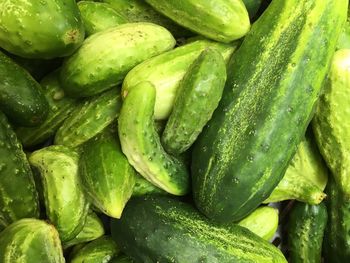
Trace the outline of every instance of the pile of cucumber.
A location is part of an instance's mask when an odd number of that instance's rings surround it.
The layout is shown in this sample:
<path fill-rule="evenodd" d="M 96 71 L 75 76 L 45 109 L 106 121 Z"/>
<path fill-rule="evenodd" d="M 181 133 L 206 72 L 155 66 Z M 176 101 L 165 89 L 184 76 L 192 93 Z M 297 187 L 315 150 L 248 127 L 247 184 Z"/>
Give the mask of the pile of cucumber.
<path fill-rule="evenodd" d="M 76 0 L 0 0 L 0 263 L 176 263 L 293 262 L 297 263 L 350 262 L 350 26 L 347 0 Z"/>

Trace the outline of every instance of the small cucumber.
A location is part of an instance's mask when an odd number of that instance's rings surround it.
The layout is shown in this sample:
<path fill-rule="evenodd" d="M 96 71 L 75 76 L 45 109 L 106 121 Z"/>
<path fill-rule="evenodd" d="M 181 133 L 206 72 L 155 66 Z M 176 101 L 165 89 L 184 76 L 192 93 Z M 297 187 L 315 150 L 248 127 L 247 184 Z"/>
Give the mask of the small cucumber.
<path fill-rule="evenodd" d="M 191 146 L 198 136 L 207 122 L 209 121 L 221 98 L 226 79 L 226 64 L 221 54 L 214 49 L 208 49 L 204 50 L 196 60 L 192 64 L 183 78 L 178 88 L 174 103 L 174 106 L 168 120 L 164 131 L 162 135 L 162 143 L 166 151 L 171 154 L 178 155 L 184 152 Z"/>
<path fill-rule="evenodd" d="M 168 193 L 153 184 L 137 173 L 135 177 L 135 184 L 133 190 L 132 196 L 140 196 L 150 194 L 166 194 Z"/>
<path fill-rule="evenodd" d="M 88 211 L 89 205 L 84 195 L 78 173 L 78 154 L 73 150 L 67 147 L 53 145 L 33 152 L 29 157 L 29 161 L 32 166 L 39 170 L 43 187 L 46 213 L 48 218 L 57 229 L 63 242 L 73 239 L 83 228 Z"/>
<path fill-rule="evenodd" d="M 185 195 L 189 190 L 190 185 L 189 178 L 189 174 L 184 164 L 177 159 L 167 154 L 160 143 L 160 139 L 154 127 L 154 110 L 156 91 L 153 85 L 148 82 L 143 82 L 130 91 L 124 101 L 118 121 L 118 128 L 120 140 L 123 152 L 132 166 L 145 178 L 160 188 L 174 195 Z"/>
<path fill-rule="evenodd" d="M 55 144 L 68 146 L 73 148 L 78 146 L 92 138 L 103 130 L 113 122 L 115 121 L 119 114 L 121 103 L 121 98 L 119 89 L 115 88 L 94 97 L 85 100 L 85 102 L 76 108 L 67 119 L 66 119 L 58 130 L 55 137 Z"/>
<path fill-rule="evenodd" d="M 89 1 L 79 1 L 78 5 L 82 18 L 84 24 L 85 30 L 86 35 L 88 36 L 93 34 L 118 25 L 127 23 L 127 19 L 112 8 L 109 4 Z"/>
<path fill-rule="evenodd" d="M 297 202 L 292 209 L 289 216 L 288 233 L 289 255 L 289 262 L 294 263 L 317 263 L 321 262 L 321 254 L 323 238 L 327 220 L 327 210 L 324 203 L 317 205 L 309 205 L 305 203 Z"/>
<path fill-rule="evenodd" d="M 81 156 L 79 164 L 80 174 L 85 192 L 93 204 L 100 210 L 107 215 L 114 218 L 120 218 L 125 205 L 131 196 L 135 182 L 136 173 L 133 167 L 128 162 L 120 147 L 119 141 L 115 134 L 117 132 L 108 128 L 81 146 Z"/>
<path fill-rule="evenodd" d="M 151 23 L 128 23 L 115 27 L 111 28 L 95 34 L 85 40 L 82 46 L 70 57 L 63 64 L 60 76 L 62 87 L 69 96 L 78 97 L 88 97 L 102 92 L 116 86 L 121 83 L 128 72 L 138 64 L 147 59 L 162 53 L 171 49 L 175 46 L 175 40 L 169 31 L 162 27 Z"/>

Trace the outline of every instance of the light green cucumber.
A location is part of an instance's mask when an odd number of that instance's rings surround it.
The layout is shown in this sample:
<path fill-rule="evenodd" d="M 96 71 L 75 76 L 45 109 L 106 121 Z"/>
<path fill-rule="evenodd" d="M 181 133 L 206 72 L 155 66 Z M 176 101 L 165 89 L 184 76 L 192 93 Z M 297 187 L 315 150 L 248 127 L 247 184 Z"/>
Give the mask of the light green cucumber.
<path fill-rule="evenodd" d="M 343 27 L 342 31 L 339 37 L 337 45 L 337 49 L 350 49 L 350 9 L 348 9 L 348 15 L 347 20 Z"/>
<path fill-rule="evenodd" d="M 227 61 L 238 46 L 238 42 L 231 43 L 230 45 L 202 39 L 204 40 L 198 40 L 176 48 L 175 49 L 150 59 L 136 66 L 128 73 L 123 82 L 122 91 L 123 98 L 126 97 L 127 93 L 140 82 L 147 81 L 151 82 L 156 87 L 157 93 L 155 109 L 155 119 L 167 119 L 172 110 L 179 83 L 192 64 L 204 49 L 209 48 L 217 49 Z"/>
<path fill-rule="evenodd" d="M 114 88 L 101 94 L 85 100 L 82 104 L 75 109 L 58 130 L 55 136 L 55 144 L 60 145 L 65 145 L 71 147 L 76 147 L 92 138 L 103 130 L 113 122 L 118 117 L 121 105 L 121 96 L 118 88 Z"/>
<path fill-rule="evenodd" d="M 132 166 L 145 178 L 160 188 L 174 195 L 185 195 L 189 190 L 190 185 L 189 178 L 189 174 L 184 164 L 177 159 L 167 154 L 160 143 L 160 139 L 154 127 L 154 108 L 156 96 L 156 91 L 154 86 L 149 82 L 143 82 L 129 91 L 124 101 L 118 121 L 118 128 L 119 136 L 123 152 Z"/>
<path fill-rule="evenodd" d="M 49 220 L 57 229 L 60 235 L 60 239 L 64 242 L 73 239 L 83 228 L 88 211 L 89 205 L 86 198 L 85 198 L 78 173 L 78 155 L 74 150 L 64 146 L 59 146 L 53 145 L 33 152 L 29 157 L 29 161 L 32 166 L 39 170 L 43 187 L 46 213 Z"/>
<path fill-rule="evenodd" d="M 140 196 L 150 194 L 167 194 L 167 192 L 161 189 L 153 184 L 137 173 L 135 177 L 135 184 L 133 190 L 132 196 Z"/>
<path fill-rule="evenodd" d="M 75 97 L 88 97 L 102 92 L 116 86 L 121 83 L 128 72 L 138 64 L 147 59 L 174 48 L 175 40 L 169 31 L 158 25 L 150 23 L 128 23 L 115 27 L 111 28 L 95 34 L 85 40 L 79 50 L 66 60 L 63 65 L 60 76 L 61 83 L 63 88 L 68 95 Z"/>

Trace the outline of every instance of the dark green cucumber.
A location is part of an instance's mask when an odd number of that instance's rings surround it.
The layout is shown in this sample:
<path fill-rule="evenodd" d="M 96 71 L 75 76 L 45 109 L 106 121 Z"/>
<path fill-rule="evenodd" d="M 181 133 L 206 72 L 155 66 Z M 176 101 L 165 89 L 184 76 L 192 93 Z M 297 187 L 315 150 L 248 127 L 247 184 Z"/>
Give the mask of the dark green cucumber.
<path fill-rule="evenodd" d="M 289 215 L 288 234 L 289 262 L 294 263 L 321 263 L 321 254 L 324 232 L 327 222 L 327 210 L 325 204 L 321 203 L 318 205 L 309 205 L 305 203 L 296 202 L 293 207 Z"/>
<path fill-rule="evenodd" d="M 109 4 L 89 1 L 81 1 L 77 3 L 81 14 L 85 29 L 85 32 L 87 36 L 121 24 L 127 23 L 127 19 L 119 13 L 112 8 Z"/>
<path fill-rule="evenodd" d="M 192 160 L 192 174 L 194 198 L 197 207 L 207 216 L 219 221 L 237 221 L 251 212 L 269 196 L 282 177 L 304 134 L 313 114 L 313 110 L 330 63 L 341 27 L 345 20 L 348 0 L 335 1 L 331 0 L 273 0 L 245 38 L 240 48 L 231 59 L 228 68 L 228 77 L 221 101 L 212 118 L 199 137 L 193 151 Z"/>
<path fill-rule="evenodd" d="M 145 178 L 160 188 L 174 195 L 184 195 L 188 192 L 190 187 L 189 176 L 187 169 L 183 163 L 177 159 L 167 154 L 160 143 L 160 139 L 154 127 L 154 110 L 156 91 L 153 85 L 149 82 L 142 82 L 129 92 L 123 103 L 120 115 L 118 121 L 118 132 L 123 152 L 132 166 Z"/>
<path fill-rule="evenodd" d="M 24 147 L 29 147 L 37 145 L 44 142 L 48 139 L 54 135 L 58 128 L 62 125 L 63 121 L 67 118 L 77 105 L 79 105 L 77 101 L 64 95 L 64 92 L 61 88 L 58 79 L 58 71 L 55 71 L 47 76 L 40 82 L 49 105 L 49 111 L 48 115 L 43 123 L 35 127 L 17 127 L 15 131 L 19 139 L 22 143 Z"/>
<path fill-rule="evenodd" d="M 131 256 L 137 262 L 149 263 L 160 262 L 206 262 L 211 263 L 254 262 L 287 262 L 281 252 L 275 247 L 267 241 L 259 237 L 241 226 L 234 224 L 227 228 L 220 226 L 214 224 L 202 215 L 193 207 L 190 204 L 184 203 L 172 198 L 163 196 L 149 196 L 134 198 L 129 201 L 124 212 L 123 217 L 119 220 L 111 220 L 111 228 L 112 236 L 120 247 L 123 252 Z"/>
<path fill-rule="evenodd" d="M 29 161 L 32 166 L 39 170 L 43 188 L 46 212 L 47 216 L 50 221 L 57 229 L 60 235 L 60 239 L 64 242 L 73 239 L 83 228 L 88 211 L 89 205 L 83 192 L 78 173 L 78 154 L 73 150 L 67 147 L 53 145 L 33 152 L 29 157 Z"/>
<path fill-rule="evenodd" d="M 93 204 L 102 212 L 111 217 L 120 218 L 125 205 L 131 196 L 135 182 L 136 173 L 134 169 L 128 162 L 120 147 L 119 140 L 116 136 L 116 131 L 109 128 L 82 145 L 81 150 L 81 155 L 79 163 L 79 170 L 85 192 Z"/>
<path fill-rule="evenodd" d="M 114 258 L 108 263 L 134 263 L 134 261 L 129 257 L 125 255 L 121 255 L 119 256 Z"/>
<path fill-rule="evenodd" d="M 16 64 L 15 62 L 0 51 L 0 108 L 7 116 L 12 123 L 25 126 L 36 126 L 44 121 L 48 113 L 48 104 L 39 84 L 32 78 L 28 72 Z"/>
<path fill-rule="evenodd" d="M 197 0 L 144 0 L 159 12 L 168 17 L 180 25 L 192 31 L 217 41 L 228 43 L 240 38 L 244 36 L 250 29 L 250 22 L 247 10 L 242 0 L 202 0 L 199 4 Z"/>
<path fill-rule="evenodd" d="M 88 99 L 82 104 L 75 109 L 58 130 L 55 137 L 55 144 L 64 145 L 71 147 L 76 147 L 87 141 L 95 136 L 117 119 L 120 109 L 122 103 L 119 89 L 115 88 L 92 98 Z"/>
<path fill-rule="evenodd" d="M 162 144 L 167 152 L 176 155 L 183 153 L 191 146 L 198 136 L 207 122 L 209 121 L 221 98 L 226 79 L 226 64 L 221 54 L 214 49 L 205 49 L 190 67 L 180 83 L 176 95 L 173 108 L 168 120 L 164 131 L 162 135 Z"/>
<path fill-rule="evenodd" d="M 0 230 L 13 222 L 23 218 L 39 218 L 39 210 L 38 195 L 36 191 L 34 180 L 32 173 L 25 154 L 22 149 L 22 146 L 17 139 L 15 134 L 7 120 L 4 114 L 0 111 Z"/>
<path fill-rule="evenodd" d="M 255 16 L 259 9 L 263 1 L 264 0 L 242 0 L 247 9 L 248 13 L 249 13 L 249 17 L 252 18 Z"/>
<path fill-rule="evenodd" d="M 65 261 L 58 233 L 56 229 L 51 225 L 44 221 L 35 219 L 22 219 L 7 227 L 5 230 L 0 233 L 0 262 L 5 263 L 40 263 L 38 262 L 47 263 L 64 263 Z"/>
<path fill-rule="evenodd" d="M 140 175 L 138 174 L 136 174 L 135 179 L 135 184 L 133 190 L 132 196 L 140 196 L 150 194 L 166 194 L 168 193 L 153 184 Z"/>

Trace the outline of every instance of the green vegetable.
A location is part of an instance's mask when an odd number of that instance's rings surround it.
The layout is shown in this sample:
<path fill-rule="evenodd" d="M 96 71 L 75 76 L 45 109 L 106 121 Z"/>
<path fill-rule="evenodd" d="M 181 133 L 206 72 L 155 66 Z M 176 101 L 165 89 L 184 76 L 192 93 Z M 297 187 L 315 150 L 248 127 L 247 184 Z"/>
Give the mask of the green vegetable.
<path fill-rule="evenodd" d="M 249 17 L 252 18 L 255 16 L 259 9 L 261 5 L 263 0 L 242 0 L 246 7 L 249 14 Z"/>
<path fill-rule="evenodd" d="M 135 179 L 135 184 L 133 190 L 132 196 L 140 196 L 150 194 L 166 194 L 168 193 L 153 184 L 140 175 L 138 174 L 136 174 Z"/>
<path fill-rule="evenodd" d="M 125 255 L 121 255 L 121 256 L 116 257 L 112 259 L 109 263 L 134 263 L 134 261 L 129 257 Z"/>

